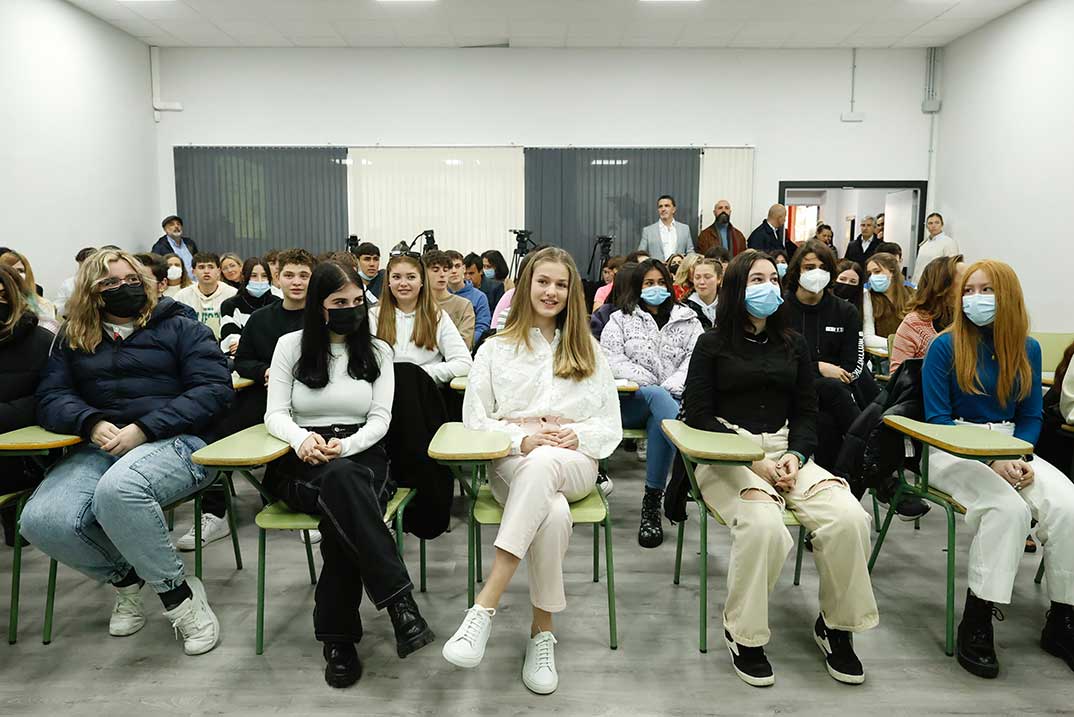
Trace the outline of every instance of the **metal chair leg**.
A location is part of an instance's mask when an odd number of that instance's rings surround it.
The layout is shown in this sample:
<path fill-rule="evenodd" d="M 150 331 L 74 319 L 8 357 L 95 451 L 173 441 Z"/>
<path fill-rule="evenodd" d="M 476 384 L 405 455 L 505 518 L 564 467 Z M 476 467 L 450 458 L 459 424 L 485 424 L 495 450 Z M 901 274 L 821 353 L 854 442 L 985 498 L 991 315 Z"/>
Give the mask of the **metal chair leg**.
<path fill-rule="evenodd" d="M 419 547 L 420 551 L 420 592 L 426 592 L 426 539 L 420 539 Z"/>
<path fill-rule="evenodd" d="M 237 525 L 232 497 L 235 489 L 231 485 L 231 476 L 228 472 L 223 489 L 226 514 L 232 541 L 237 571 L 243 568 L 240 544 L 237 533 Z"/>
<path fill-rule="evenodd" d="M 195 576 L 200 580 L 202 577 L 202 525 L 201 496 L 199 494 L 194 496 L 194 518 L 195 540 Z"/>
<path fill-rule="evenodd" d="M 872 501 L 874 524 L 874 528 L 878 533 L 880 529 L 880 521 L 879 502 L 876 496 L 875 488 L 874 490 L 870 490 Z"/>
<path fill-rule="evenodd" d="M 955 629 L 954 620 L 955 565 L 955 516 L 953 508 L 949 503 L 945 503 L 948 523 L 947 575 L 946 622 L 946 654 L 951 657 L 954 653 L 954 633 Z"/>
<path fill-rule="evenodd" d="M 1042 557 L 1034 580 L 1035 584 L 1041 584 L 1045 571 L 1044 561 Z"/>
<path fill-rule="evenodd" d="M 612 539 L 611 515 L 607 512 L 604 523 L 605 533 L 606 566 L 607 572 L 607 589 L 609 605 L 610 648 L 615 651 L 618 647 L 617 632 L 616 609 Z"/>
<path fill-rule="evenodd" d="M 874 565 L 892 521 L 895 511 L 894 507 L 895 503 L 895 498 L 889 506 L 889 507 L 881 529 L 877 537 L 868 565 L 868 569 L 871 574 Z"/>
<path fill-rule="evenodd" d="M 483 582 L 483 569 L 482 546 L 481 524 L 475 521 L 474 527 L 475 535 L 475 576 L 478 583 Z"/>
<path fill-rule="evenodd" d="M 708 555 L 707 546 L 707 510 L 702 503 L 699 507 L 700 531 L 700 601 L 699 649 L 701 653 L 707 653 L 707 559 Z"/>
<path fill-rule="evenodd" d="M 56 560 L 50 558 L 48 585 L 46 599 L 46 603 L 45 618 L 43 628 L 43 637 L 42 642 L 46 645 L 50 644 L 52 639 L 53 619 L 57 570 L 58 564 Z"/>
<path fill-rule="evenodd" d="M 681 567 L 684 538 L 685 521 L 678 523 L 677 534 L 675 568 L 673 582 L 676 585 L 680 584 Z"/>
<path fill-rule="evenodd" d="M 255 638 L 255 648 L 257 656 L 263 654 L 264 638 L 265 579 L 266 567 L 266 531 L 259 528 L 258 545 L 258 565 L 256 619 Z"/>
<path fill-rule="evenodd" d="M 797 542 L 796 560 L 793 584 L 797 587 L 800 583 L 800 579 L 803 556 L 806 538 L 805 526 L 799 526 Z"/>
<path fill-rule="evenodd" d="M 310 576 L 311 584 L 316 585 L 317 581 L 316 570 L 314 562 L 311 543 L 308 530 L 302 530 L 307 560 Z"/>
<path fill-rule="evenodd" d="M 599 524 L 593 524 L 593 582 L 599 582 Z"/>
<path fill-rule="evenodd" d="M 9 644 L 16 644 L 19 616 L 19 605 L 21 581 L 21 568 L 22 542 L 19 524 L 22 508 L 27 498 L 23 497 L 18 500 L 15 513 L 15 532 L 14 537 L 15 543 L 13 551 L 11 593 L 9 608 L 9 619 L 8 640 Z"/>

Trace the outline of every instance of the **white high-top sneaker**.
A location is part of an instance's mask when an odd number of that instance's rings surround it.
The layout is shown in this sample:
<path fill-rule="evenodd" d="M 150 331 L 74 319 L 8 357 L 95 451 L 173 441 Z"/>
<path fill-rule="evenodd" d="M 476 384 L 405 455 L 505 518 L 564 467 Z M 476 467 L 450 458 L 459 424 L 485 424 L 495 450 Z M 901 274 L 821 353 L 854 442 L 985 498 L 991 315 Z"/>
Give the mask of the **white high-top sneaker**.
<path fill-rule="evenodd" d="M 229 536 L 231 531 L 227 519 L 216 516 L 211 513 L 206 512 L 202 514 L 201 527 L 202 547 L 211 543 Z M 181 551 L 194 551 L 196 546 L 195 537 L 195 526 L 192 525 L 189 531 L 176 541 L 176 548 Z"/>
<path fill-rule="evenodd" d="M 192 592 L 192 597 L 185 600 L 173 610 L 167 610 L 163 613 L 172 623 L 177 635 L 181 632 L 184 640 L 184 650 L 187 655 L 201 655 L 211 650 L 219 643 L 220 627 L 219 622 L 208 603 L 204 587 L 200 579 L 189 576 L 186 581 Z"/>
<path fill-rule="evenodd" d="M 468 609 L 462 623 L 456 632 L 445 644 L 442 651 L 444 658 L 450 663 L 462 668 L 475 668 L 482 662 L 486 644 L 491 632 L 491 619 L 495 614 L 495 609 L 489 609 L 476 604 Z"/>
<path fill-rule="evenodd" d="M 525 686 L 532 692 L 542 695 L 550 694 L 558 688 L 558 674 L 555 667 L 554 646 L 557 641 L 552 633 L 546 631 L 539 633 L 530 639 L 527 645 L 526 655 L 522 673 L 522 678 Z"/>
<path fill-rule="evenodd" d="M 127 636 L 132 635 L 139 631 L 146 623 L 142 598 L 140 592 L 142 585 L 136 584 L 125 587 L 115 587 L 116 595 L 114 607 L 109 623 L 109 634 L 113 636 Z"/>

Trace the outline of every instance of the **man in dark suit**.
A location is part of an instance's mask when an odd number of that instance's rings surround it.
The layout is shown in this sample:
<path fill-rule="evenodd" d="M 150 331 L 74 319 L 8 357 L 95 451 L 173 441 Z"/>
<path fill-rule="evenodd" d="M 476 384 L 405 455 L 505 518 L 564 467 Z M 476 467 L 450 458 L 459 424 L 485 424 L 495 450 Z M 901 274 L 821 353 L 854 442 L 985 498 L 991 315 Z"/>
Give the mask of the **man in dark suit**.
<path fill-rule="evenodd" d="M 751 234 L 748 240 L 748 248 L 770 253 L 779 250 L 785 251 L 789 261 L 797 247 L 794 243 L 786 239 L 784 227 L 787 215 L 786 207 L 780 204 L 773 204 L 768 211 L 767 217 Z"/>
<path fill-rule="evenodd" d="M 864 269 L 869 258 L 872 254 L 876 253 L 881 241 L 875 234 L 876 230 L 876 219 L 871 216 L 867 216 L 862 219 L 861 228 L 861 234 L 848 245 L 845 255 L 846 259 L 857 263 Z"/>
<path fill-rule="evenodd" d="M 178 255 L 186 266 L 188 276 L 193 276 L 193 256 L 198 253 L 198 248 L 195 242 L 188 237 L 183 236 L 183 221 L 178 215 L 170 215 L 163 220 L 162 227 L 165 233 L 152 245 L 151 252 L 163 256 L 170 253 Z"/>
<path fill-rule="evenodd" d="M 746 249 L 746 240 L 742 232 L 733 226 L 730 220 L 731 206 L 728 200 L 721 199 L 716 202 L 714 209 L 715 222 L 700 233 L 696 243 L 698 252 L 704 254 L 715 247 L 720 246 L 727 250 L 732 257 L 740 253 Z"/>

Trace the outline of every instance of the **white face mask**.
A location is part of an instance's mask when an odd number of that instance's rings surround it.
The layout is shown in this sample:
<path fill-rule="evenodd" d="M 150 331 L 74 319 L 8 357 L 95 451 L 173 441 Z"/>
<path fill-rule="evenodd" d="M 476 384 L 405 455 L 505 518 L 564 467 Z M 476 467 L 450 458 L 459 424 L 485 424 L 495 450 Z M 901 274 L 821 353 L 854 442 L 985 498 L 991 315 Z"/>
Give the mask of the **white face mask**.
<path fill-rule="evenodd" d="M 802 287 L 812 293 L 818 293 L 824 290 L 828 285 L 830 281 L 830 273 L 826 270 L 822 268 L 817 268 L 805 272 L 801 274 L 799 282 Z"/>
<path fill-rule="evenodd" d="M 176 266 L 169 266 L 167 272 L 167 278 L 172 281 L 176 281 L 182 278 L 183 272 L 182 267 Z"/>

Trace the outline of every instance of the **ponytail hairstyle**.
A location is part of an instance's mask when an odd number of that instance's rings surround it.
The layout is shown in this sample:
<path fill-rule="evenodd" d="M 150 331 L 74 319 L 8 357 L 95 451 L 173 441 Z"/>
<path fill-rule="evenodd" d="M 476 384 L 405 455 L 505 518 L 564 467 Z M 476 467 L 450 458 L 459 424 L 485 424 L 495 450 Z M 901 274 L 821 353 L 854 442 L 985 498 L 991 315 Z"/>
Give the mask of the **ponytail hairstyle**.
<path fill-rule="evenodd" d="M 414 331 L 410 339 L 417 347 L 432 351 L 437 349 L 437 333 L 440 317 L 440 310 L 426 284 L 425 265 L 419 256 L 410 254 L 400 254 L 391 257 L 387 265 L 380 298 L 376 336 L 394 348 L 397 336 L 396 327 L 396 311 L 398 303 L 390 288 L 389 281 L 393 268 L 403 264 L 412 266 L 418 274 L 420 285 L 418 291 Z"/>

